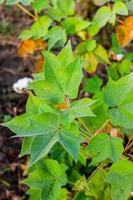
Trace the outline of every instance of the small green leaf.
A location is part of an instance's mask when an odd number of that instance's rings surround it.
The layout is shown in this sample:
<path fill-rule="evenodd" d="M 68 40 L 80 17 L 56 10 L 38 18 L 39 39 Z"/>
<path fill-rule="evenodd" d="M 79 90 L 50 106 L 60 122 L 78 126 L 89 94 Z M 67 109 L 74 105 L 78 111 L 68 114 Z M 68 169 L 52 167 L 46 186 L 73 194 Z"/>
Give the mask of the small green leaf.
<path fill-rule="evenodd" d="M 30 39 L 32 37 L 32 33 L 30 29 L 25 29 L 27 30 L 22 31 L 19 36 L 20 39 L 25 40 Z"/>
<path fill-rule="evenodd" d="M 108 0 L 93 0 L 94 2 L 97 6 L 101 6 L 108 2 Z"/>
<path fill-rule="evenodd" d="M 37 135 L 50 134 L 52 132 L 56 131 L 58 127 L 58 123 L 59 123 L 57 115 L 52 114 L 48 113 L 44 113 L 46 114 L 31 115 L 25 114 L 19 116 L 15 118 L 10 121 L 3 124 L 4 126 L 10 128 L 10 130 L 11 130 L 17 134 L 17 136 L 23 137 L 24 136 L 33 136 Z"/>
<path fill-rule="evenodd" d="M 78 33 L 78 32 L 87 28 L 91 23 L 88 21 L 86 21 L 79 17 L 71 17 L 67 18 L 67 19 L 63 21 L 63 25 L 66 30 L 66 33 L 71 35 L 74 34 Z"/>
<path fill-rule="evenodd" d="M 59 136 L 59 141 L 60 143 L 64 148 L 73 158 L 77 163 L 78 157 L 78 156 L 80 148 L 80 144 L 83 140 L 83 137 L 81 136 L 77 126 L 73 124 L 74 125 L 71 125 L 68 129 L 66 128 L 61 129 Z"/>
<path fill-rule="evenodd" d="M 39 17 L 37 21 L 32 24 L 31 28 L 25 30 L 20 34 L 19 38 L 23 39 L 27 39 L 31 38 L 36 39 L 44 38 L 47 34 L 48 33 L 48 29 L 52 22 L 52 19 L 49 17 L 45 15 L 46 16 L 43 16 Z"/>
<path fill-rule="evenodd" d="M 108 21 L 110 20 L 112 12 L 110 7 L 106 6 L 103 6 L 99 8 L 96 13 L 93 20 L 98 23 L 100 27 L 101 27 L 105 26 Z"/>
<path fill-rule="evenodd" d="M 52 22 L 52 19 L 45 15 L 46 16 L 43 16 L 39 17 L 37 21 L 32 25 L 31 30 L 32 34 L 32 38 L 37 39 L 44 38 L 48 32 L 48 29 Z"/>
<path fill-rule="evenodd" d="M 0 3 L 0 4 L 5 2 L 7 6 L 8 5 L 13 5 L 17 3 L 20 3 L 24 5 L 30 5 L 33 0 L 1 0 Z"/>
<path fill-rule="evenodd" d="M 29 113 L 34 114 L 49 113 L 54 113 L 54 111 L 48 104 L 48 103 L 44 98 L 40 98 L 36 96 L 34 96 L 31 94 L 30 93 L 26 106 L 26 112 Z"/>
<path fill-rule="evenodd" d="M 86 41 L 79 44 L 76 48 L 76 54 L 79 54 L 77 55 L 82 54 L 83 54 L 87 52 L 92 52 L 96 47 L 96 41 L 94 40 L 86 40 Z"/>
<path fill-rule="evenodd" d="M 111 185 L 111 192 L 112 200 L 124 200 L 128 199 L 129 196 L 133 189 L 133 183 L 132 185 L 133 175 L 133 165 L 130 161 L 126 160 L 120 160 L 118 161 L 112 165 L 107 175 L 105 180 Z"/>
<path fill-rule="evenodd" d="M 113 11 L 116 13 L 120 15 L 128 15 L 128 10 L 126 4 L 122 2 L 116 2 L 113 7 Z"/>
<path fill-rule="evenodd" d="M 90 142 L 88 146 L 88 149 L 92 155 L 92 163 L 90 164 L 94 165 L 105 160 L 105 159 L 109 158 L 114 162 L 116 162 L 120 157 L 121 156 L 124 149 L 122 143 L 123 142 L 121 138 L 116 138 L 109 136 L 111 135 L 106 134 L 102 133 L 104 134 L 99 134 L 93 137 Z"/>
<path fill-rule="evenodd" d="M 32 5 L 33 5 L 33 7 L 37 12 L 41 12 L 44 8 L 45 9 L 49 8 L 49 1 L 47 0 L 42 0 L 44 1 L 40 0 L 35 0 Z"/>
<path fill-rule="evenodd" d="M 96 100 L 92 100 L 88 98 L 84 98 L 78 101 L 74 101 L 71 105 L 71 112 L 74 118 L 75 120 L 75 118 L 86 117 L 88 116 L 93 117 L 95 116 L 93 112 L 91 111 L 90 106 L 96 102 L 98 101 Z"/>
<path fill-rule="evenodd" d="M 46 135 L 40 136 L 35 136 L 32 142 L 31 149 L 31 164 L 32 164 L 36 162 L 47 155 L 53 146 L 58 140 L 58 132 L 52 132 L 54 133 L 50 133 Z"/>
<path fill-rule="evenodd" d="M 106 50 L 105 49 L 102 45 L 98 44 L 96 50 L 95 48 L 93 52 L 94 54 L 97 58 L 99 61 L 99 63 L 105 63 L 109 64 L 110 63 L 108 55 Z"/>
<path fill-rule="evenodd" d="M 102 80 L 96 75 L 91 78 L 89 78 L 85 79 L 85 91 L 93 94 L 99 92 L 100 90 L 100 88 L 102 84 Z"/>
<path fill-rule="evenodd" d="M 66 46 L 62 49 L 62 52 L 61 50 L 57 56 L 58 60 L 61 64 L 61 65 L 65 67 L 66 66 L 74 61 L 74 58 L 72 49 L 71 42 L 69 41 Z"/>
<path fill-rule="evenodd" d="M 22 182 L 25 183 L 32 188 L 41 189 L 41 194 L 40 199 L 51 200 L 55 200 L 60 196 L 61 188 L 61 187 L 65 185 L 67 181 L 65 171 L 63 167 L 56 161 L 51 159 L 47 159 L 43 161 L 42 162 L 38 167 L 38 169 L 28 175 L 30 176 Z"/>
<path fill-rule="evenodd" d="M 67 40 L 66 34 L 64 28 L 63 30 L 60 26 L 56 26 L 52 28 L 51 28 L 45 38 L 46 39 L 48 39 L 48 48 L 49 50 L 55 46 L 57 47 L 59 46 L 63 47 Z"/>
<path fill-rule="evenodd" d="M 104 195 L 105 189 L 107 185 L 108 184 L 104 182 L 105 177 L 107 173 L 106 170 L 102 169 L 100 169 L 93 177 L 93 178 L 89 181 L 87 186 L 88 186 L 85 191 L 85 195 L 88 196 L 90 196 L 97 200 L 102 200 L 104 199 Z"/>
<path fill-rule="evenodd" d="M 133 128 L 133 122 L 132 124 L 133 116 L 133 73 L 130 74 L 125 76 L 121 78 L 117 81 L 109 80 L 109 81 L 106 87 L 104 95 L 105 102 L 108 106 L 109 110 L 108 111 L 110 120 L 114 126 L 119 126 L 124 128 L 131 129 Z"/>
<path fill-rule="evenodd" d="M 21 150 L 19 157 L 21 157 L 25 155 L 30 155 L 31 153 L 31 146 L 34 139 L 34 137 L 25 137 L 23 140 Z"/>
<path fill-rule="evenodd" d="M 58 0 L 52 0 L 53 6 L 52 8 L 52 6 L 48 9 L 47 10 L 47 14 L 54 19 L 58 21 L 60 21 L 60 20 L 65 18 L 70 15 L 73 15 L 74 13 L 74 9 L 75 5 L 74 0 L 64 0 L 66 1 Z"/>

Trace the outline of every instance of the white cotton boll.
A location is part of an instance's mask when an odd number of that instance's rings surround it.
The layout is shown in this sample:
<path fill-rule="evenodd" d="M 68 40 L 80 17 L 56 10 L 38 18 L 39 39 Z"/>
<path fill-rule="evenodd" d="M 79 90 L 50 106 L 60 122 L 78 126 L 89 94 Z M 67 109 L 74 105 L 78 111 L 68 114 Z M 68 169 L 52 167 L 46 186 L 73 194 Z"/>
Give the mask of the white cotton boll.
<path fill-rule="evenodd" d="M 133 192 L 131 192 L 131 196 L 133 197 Z"/>
<path fill-rule="evenodd" d="M 117 61 L 121 61 L 124 57 L 125 56 L 121 53 L 116 55 L 116 59 Z"/>
<path fill-rule="evenodd" d="M 33 79 L 26 77 L 20 79 L 15 83 L 13 85 L 13 90 L 18 93 L 22 93 L 26 91 L 28 87 L 28 84 L 33 81 Z"/>

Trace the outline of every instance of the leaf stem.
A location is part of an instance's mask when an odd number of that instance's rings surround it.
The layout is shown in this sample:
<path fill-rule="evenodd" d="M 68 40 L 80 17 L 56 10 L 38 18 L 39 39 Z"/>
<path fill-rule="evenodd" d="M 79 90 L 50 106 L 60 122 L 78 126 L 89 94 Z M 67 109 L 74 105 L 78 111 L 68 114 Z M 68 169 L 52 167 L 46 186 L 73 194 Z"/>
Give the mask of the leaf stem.
<path fill-rule="evenodd" d="M 78 119 L 79 123 L 82 125 L 87 132 L 89 136 L 92 136 L 92 134 L 84 122 L 79 118 Z"/>
<path fill-rule="evenodd" d="M 125 148 L 124 153 L 127 153 L 129 150 L 133 145 L 133 141 L 129 140 L 129 141 Z"/>
<path fill-rule="evenodd" d="M 107 159 L 103 161 L 96 169 L 87 180 L 88 183 L 92 178 L 93 178 L 95 174 L 101 170 L 103 168 L 107 161 Z"/>
<path fill-rule="evenodd" d="M 25 13 L 29 15 L 31 17 L 36 21 L 37 19 L 37 17 L 35 16 L 24 7 L 20 4 L 18 3 L 16 3 L 16 6 Z"/>
<path fill-rule="evenodd" d="M 99 133 L 100 133 L 101 130 L 109 123 L 109 119 L 95 132 L 95 135 Z"/>

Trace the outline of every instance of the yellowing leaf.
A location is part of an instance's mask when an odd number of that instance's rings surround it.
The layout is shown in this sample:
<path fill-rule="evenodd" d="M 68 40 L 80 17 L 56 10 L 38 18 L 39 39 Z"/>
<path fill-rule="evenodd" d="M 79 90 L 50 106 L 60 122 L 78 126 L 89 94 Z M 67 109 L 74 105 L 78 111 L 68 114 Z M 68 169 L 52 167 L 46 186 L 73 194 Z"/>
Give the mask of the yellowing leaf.
<path fill-rule="evenodd" d="M 130 16 L 126 18 L 123 22 L 123 24 L 117 26 L 116 28 L 116 32 L 118 43 L 120 47 L 124 47 L 128 45 L 131 41 L 132 39 L 133 41 L 133 16 Z"/>
<path fill-rule="evenodd" d="M 35 73 L 38 73 L 43 71 L 43 68 L 45 61 L 42 55 L 40 53 L 35 61 Z"/>
<path fill-rule="evenodd" d="M 26 40 L 21 42 L 19 47 L 18 50 L 18 55 L 21 57 L 26 58 L 30 53 L 31 55 L 38 50 L 41 50 L 46 49 L 47 45 L 47 43 L 45 41 L 41 40 L 36 40 L 28 39 L 30 40 Z"/>
<path fill-rule="evenodd" d="M 89 37 L 88 33 L 85 31 L 81 31 L 76 34 L 84 41 L 88 39 Z"/>
<path fill-rule="evenodd" d="M 86 53 L 84 56 L 85 61 L 84 64 L 84 69 L 91 74 L 93 74 L 96 70 L 98 62 L 98 61 L 96 57 L 93 53 L 89 52 L 90 53 Z"/>

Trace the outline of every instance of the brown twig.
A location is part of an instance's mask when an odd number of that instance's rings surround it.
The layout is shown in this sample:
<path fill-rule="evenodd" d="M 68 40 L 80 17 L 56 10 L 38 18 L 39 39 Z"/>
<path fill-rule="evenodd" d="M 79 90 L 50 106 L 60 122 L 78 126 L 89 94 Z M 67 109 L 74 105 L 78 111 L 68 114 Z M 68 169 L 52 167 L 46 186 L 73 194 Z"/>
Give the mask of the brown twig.
<path fill-rule="evenodd" d="M 37 17 L 30 12 L 24 7 L 20 4 L 18 3 L 16 3 L 16 6 L 25 13 L 29 15 L 31 17 L 36 21 L 37 19 Z"/>

